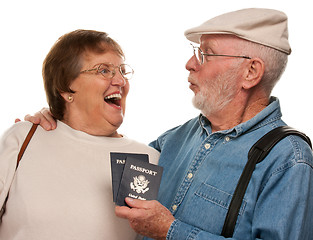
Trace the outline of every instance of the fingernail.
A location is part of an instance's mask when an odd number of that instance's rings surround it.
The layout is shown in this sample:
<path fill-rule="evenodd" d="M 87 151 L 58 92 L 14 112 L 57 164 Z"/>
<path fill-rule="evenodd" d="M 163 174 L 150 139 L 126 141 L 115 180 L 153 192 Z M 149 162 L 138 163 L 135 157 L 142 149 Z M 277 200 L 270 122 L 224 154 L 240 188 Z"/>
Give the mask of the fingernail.
<path fill-rule="evenodd" d="M 45 124 L 44 125 L 44 129 L 49 130 L 51 129 L 51 125 L 47 123 Z"/>

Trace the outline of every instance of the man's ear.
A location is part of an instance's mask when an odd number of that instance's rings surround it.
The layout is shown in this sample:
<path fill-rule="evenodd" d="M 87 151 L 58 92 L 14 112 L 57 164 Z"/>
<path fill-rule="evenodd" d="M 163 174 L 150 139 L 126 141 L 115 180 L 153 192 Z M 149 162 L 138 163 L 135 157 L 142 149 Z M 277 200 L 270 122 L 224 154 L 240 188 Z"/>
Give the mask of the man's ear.
<path fill-rule="evenodd" d="M 252 58 L 247 66 L 247 69 L 244 81 L 243 80 L 243 85 L 242 85 L 244 89 L 250 89 L 259 84 L 263 76 L 265 68 L 265 65 L 262 59 L 258 58 Z"/>

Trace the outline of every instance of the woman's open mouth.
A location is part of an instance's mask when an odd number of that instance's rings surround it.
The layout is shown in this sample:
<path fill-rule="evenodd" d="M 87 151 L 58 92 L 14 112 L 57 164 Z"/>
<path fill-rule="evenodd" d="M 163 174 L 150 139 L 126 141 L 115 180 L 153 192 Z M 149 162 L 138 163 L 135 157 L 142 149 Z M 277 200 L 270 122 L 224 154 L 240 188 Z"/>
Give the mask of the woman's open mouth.
<path fill-rule="evenodd" d="M 105 97 L 104 100 L 105 102 L 114 107 L 121 108 L 121 99 L 122 97 L 120 93 L 115 93 L 111 94 Z"/>

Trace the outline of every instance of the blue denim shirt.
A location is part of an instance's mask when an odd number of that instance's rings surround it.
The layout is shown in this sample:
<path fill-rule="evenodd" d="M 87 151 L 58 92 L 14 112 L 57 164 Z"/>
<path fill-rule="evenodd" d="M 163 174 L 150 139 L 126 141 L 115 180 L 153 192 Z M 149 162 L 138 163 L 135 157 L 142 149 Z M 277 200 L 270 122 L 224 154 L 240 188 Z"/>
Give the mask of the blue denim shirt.
<path fill-rule="evenodd" d="M 176 219 L 172 224 L 167 235 L 167 240 L 202 239 L 224 239 L 220 235 L 230 202 L 236 185 L 246 163 L 248 152 L 254 143 L 272 129 L 285 124 L 281 119 L 280 105 L 278 99 L 272 97 L 270 105 L 252 119 L 231 129 L 212 133 L 209 121 L 202 115 L 166 132 L 150 145 L 161 152 L 159 164 L 164 167 L 164 171 L 159 194 L 159 201 L 169 209 Z M 313 239 L 313 156 L 308 144 L 298 137 L 293 135 L 285 138 L 278 143 L 264 160 L 257 165 L 247 189 L 239 214 L 234 232 L 233 239 L 271 239 L 280 240 Z"/>

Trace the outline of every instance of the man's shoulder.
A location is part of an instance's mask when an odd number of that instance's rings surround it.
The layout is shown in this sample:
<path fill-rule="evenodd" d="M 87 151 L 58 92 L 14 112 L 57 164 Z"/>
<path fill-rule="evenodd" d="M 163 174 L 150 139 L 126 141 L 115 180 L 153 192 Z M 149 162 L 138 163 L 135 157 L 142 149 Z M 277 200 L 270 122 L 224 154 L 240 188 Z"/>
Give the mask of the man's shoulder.
<path fill-rule="evenodd" d="M 198 128 L 200 124 L 199 123 L 199 117 L 194 117 L 196 118 L 191 119 L 180 125 L 174 127 L 168 130 L 161 135 L 162 136 L 170 134 L 174 134 L 184 132 L 188 132 L 192 131 L 196 128 Z"/>
<path fill-rule="evenodd" d="M 275 174 L 280 172 L 284 172 L 293 167 L 300 164 L 305 164 L 309 166 L 313 169 L 313 157 L 312 150 L 307 142 L 299 136 L 291 134 L 285 137 L 278 142 L 272 149 L 269 153 L 267 157 L 260 163 L 263 167 L 270 168 L 271 174 Z"/>
<path fill-rule="evenodd" d="M 308 143 L 305 140 L 298 136 L 294 135 L 289 135 L 278 143 L 277 146 L 276 151 L 281 153 L 279 154 L 288 154 L 292 159 L 294 161 L 297 163 L 304 163 L 310 165 L 313 169 L 313 155 L 312 150 Z"/>
<path fill-rule="evenodd" d="M 181 140 L 186 139 L 187 135 L 192 136 L 194 132 L 198 129 L 199 125 L 198 117 L 191 119 L 184 123 L 168 130 L 161 134 L 156 140 L 151 142 L 149 145 L 154 148 L 160 151 L 162 147 L 166 141 L 171 141 L 169 142 L 175 141 L 178 145 L 177 141 Z"/>

